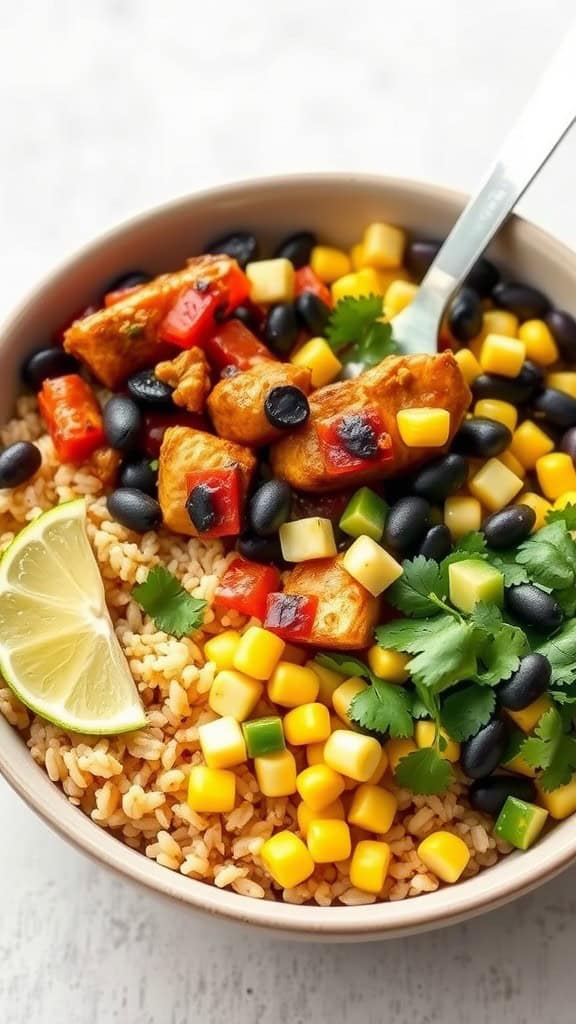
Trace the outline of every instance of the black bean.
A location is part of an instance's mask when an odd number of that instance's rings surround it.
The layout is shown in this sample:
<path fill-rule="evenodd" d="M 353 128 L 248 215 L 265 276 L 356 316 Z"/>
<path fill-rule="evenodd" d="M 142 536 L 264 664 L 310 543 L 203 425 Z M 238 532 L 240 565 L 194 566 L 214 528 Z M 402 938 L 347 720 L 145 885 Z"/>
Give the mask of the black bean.
<path fill-rule="evenodd" d="M 538 417 L 543 419 L 553 426 L 564 428 L 576 427 L 576 399 L 564 392 L 554 388 L 545 388 L 535 399 L 533 405 Z"/>
<path fill-rule="evenodd" d="M 550 633 L 556 629 L 562 624 L 564 617 L 562 608 L 553 597 L 532 584 L 519 584 L 519 585 L 505 589 L 505 605 L 510 614 L 524 623 L 544 633 Z"/>
<path fill-rule="evenodd" d="M 134 488 L 118 488 L 107 497 L 107 506 L 108 510 L 115 520 L 127 528 L 142 533 L 157 529 L 161 522 L 162 517 L 159 503 L 152 496 Z"/>
<path fill-rule="evenodd" d="M 280 544 L 278 537 L 265 538 L 257 536 L 249 532 L 242 533 L 238 540 L 237 547 L 240 554 L 249 560 L 265 564 L 272 563 L 279 564 L 283 562 Z"/>
<path fill-rule="evenodd" d="M 460 762 L 463 771 L 469 778 L 478 779 L 488 776 L 499 766 L 504 755 L 508 741 L 508 730 L 502 721 L 496 719 L 482 727 L 476 735 L 462 744 Z"/>
<path fill-rule="evenodd" d="M 414 240 L 409 243 L 406 250 L 405 259 L 405 264 L 408 269 L 415 277 L 420 278 L 424 276 L 437 254 L 442 244 L 441 240 Z"/>
<path fill-rule="evenodd" d="M 331 314 L 331 309 L 316 295 L 310 291 L 304 291 L 295 300 L 295 310 L 298 318 L 304 327 L 310 331 L 314 336 L 323 336 Z"/>
<path fill-rule="evenodd" d="M 543 318 L 550 309 L 550 301 L 540 290 L 524 284 L 513 282 L 499 282 L 492 291 L 492 297 L 496 306 L 508 310 L 513 313 L 522 321 Z"/>
<path fill-rule="evenodd" d="M 256 238 L 252 233 L 246 232 L 235 232 L 217 238 L 210 242 L 204 249 L 204 253 L 219 254 L 224 254 L 236 260 L 243 269 L 250 262 L 258 258 L 258 243 Z"/>
<path fill-rule="evenodd" d="M 290 260 L 297 270 L 309 264 L 312 249 L 316 246 L 317 242 L 316 236 L 312 233 L 307 231 L 303 231 L 291 235 L 283 240 L 277 248 L 274 254 L 275 258 L 284 258 Z"/>
<path fill-rule="evenodd" d="M 530 506 L 522 504 L 515 504 L 507 507 L 490 515 L 485 519 L 482 527 L 488 546 L 497 549 L 503 549 L 515 546 L 525 540 L 530 534 L 536 520 L 536 514 Z"/>
<path fill-rule="evenodd" d="M 120 469 L 119 478 L 119 483 L 120 487 L 125 488 L 136 489 L 152 496 L 155 497 L 157 492 L 157 483 L 158 471 L 152 467 L 150 460 L 145 458 L 141 458 L 134 461 L 123 463 Z"/>
<path fill-rule="evenodd" d="M 155 375 L 153 369 L 145 369 L 130 376 L 127 382 L 127 389 L 132 399 L 142 406 L 152 409 L 168 409 L 173 408 L 172 396 L 173 388 L 158 379 Z"/>
<path fill-rule="evenodd" d="M 260 537 L 270 537 L 277 533 L 281 525 L 287 521 L 290 515 L 292 496 L 291 489 L 285 481 L 277 479 L 273 479 L 260 486 L 250 500 L 248 517 L 251 529 Z"/>
<path fill-rule="evenodd" d="M 388 514 L 384 534 L 385 544 L 401 555 L 409 553 L 415 546 L 420 544 L 430 527 L 430 518 L 431 510 L 429 502 L 423 498 L 417 496 L 402 498 L 392 506 Z"/>
<path fill-rule="evenodd" d="M 523 801 L 530 803 L 534 802 L 536 797 L 536 788 L 531 779 L 504 775 L 497 775 L 475 781 L 470 787 L 468 793 L 469 799 L 473 808 L 494 817 L 498 816 L 509 796 L 515 797 Z"/>
<path fill-rule="evenodd" d="M 511 378 L 493 374 L 481 374 L 472 382 L 471 387 L 475 399 L 493 398 L 509 402 L 516 405 L 529 401 L 541 388 L 543 384 L 543 371 L 530 361 L 526 361 L 517 377 Z"/>
<path fill-rule="evenodd" d="M 236 319 L 243 323 L 247 328 L 253 332 L 258 332 L 260 324 L 257 316 L 254 310 L 247 306 L 237 306 L 233 311 L 229 319 Z"/>
<path fill-rule="evenodd" d="M 264 405 L 265 415 L 271 425 L 280 429 L 293 429 L 303 425 L 308 419 L 310 412 L 308 400 L 302 389 L 292 385 L 274 387 L 267 396 Z"/>
<path fill-rule="evenodd" d="M 429 463 L 418 472 L 413 482 L 413 488 L 416 493 L 432 502 L 442 502 L 461 488 L 468 478 L 468 461 L 462 456 L 455 453 L 450 453 Z"/>
<path fill-rule="evenodd" d="M 483 310 L 481 300 L 477 292 L 469 287 L 463 287 L 456 295 L 448 307 L 447 316 L 448 327 L 453 337 L 462 342 L 468 342 L 478 335 L 482 326 Z"/>
<path fill-rule="evenodd" d="M 350 455 L 365 459 L 372 459 L 376 457 L 379 451 L 378 436 L 374 428 L 366 419 L 362 413 L 344 415 L 337 426 L 337 436 L 343 447 Z"/>
<path fill-rule="evenodd" d="M 558 310 L 552 310 L 546 314 L 545 320 L 558 346 L 563 357 L 570 362 L 576 362 L 576 320 L 569 312 Z"/>
<path fill-rule="evenodd" d="M 511 677 L 499 685 L 497 689 L 498 700 L 503 707 L 512 710 L 522 710 L 532 703 L 547 690 L 551 677 L 551 665 L 546 657 L 538 653 L 531 653 L 521 659 L 519 667 Z"/>
<path fill-rule="evenodd" d="M 13 488 L 26 482 L 35 474 L 40 467 L 42 459 L 40 451 L 37 446 L 28 441 L 17 441 L 3 450 L 0 454 L 0 488 Z"/>
<path fill-rule="evenodd" d="M 152 276 L 145 272 L 137 270 L 122 275 L 113 280 L 107 287 L 106 292 L 113 292 L 137 287 L 146 284 L 152 280 Z"/>
<path fill-rule="evenodd" d="M 59 347 L 49 347 L 32 352 L 24 362 L 21 369 L 21 373 L 24 384 L 33 391 L 38 391 L 42 386 L 44 380 L 77 373 L 79 369 L 79 365 L 76 359 Z"/>
<path fill-rule="evenodd" d="M 563 452 L 570 455 L 576 466 L 576 427 L 574 427 L 565 432 L 560 442 L 560 447 Z"/>
<path fill-rule="evenodd" d="M 456 453 L 466 456 L 481 458 L 490 458 L 498 455 L 508 447 L 512 439 L 512 433 L 506 426 L 498 421 L 481 418 L 474 418 L 469 420 L 465 420 L 454 438 L 452 447 Z"/>
<path fill-rule="evenodd" d="M 483 298 L 488 297 L 500 280 L 500 272 L 496 266 L 491 261 L 482 256 L 477 262 L 469 273 L 466 279 L 466 285 L 472 288 Z"/>
<path fill-rule="evenodd" d="M 277 354 L 286 356 L 292 349 L 298 337 L 299 327 L 293 303 L 282 303 L 272 307 L 268 314 L 264 330 L 264 339 L 267 345 Z"/>
<path fill-rule="evenodd" d="M 422 541 L 418 550 L 418 554 L 428 559 L 440 562 L 452 552 L 452 541 L 450 532 L 447 526 L 443 524 L 439 524 L 430 528 Z"/>
<path fill-rule="evenodd" d="M 191 491 L 186 501 L 186 509 L 192 523 L 199 533 L 203 533 L 215 527 L 218 521 L 218 517 L 213 498 L 213 489 L 209 486 L 205 484 L 198 484 Z"/>
<path fill-rule="evenodd" d="M 108 442 L 114 449 L 127 453 L 137 450 L 141 439 L 142 425 L 142 416 L 138 407 L 131 397 L 123 396 L 113 396 L 105 406 L 103 415 L 105 432 Z"/>

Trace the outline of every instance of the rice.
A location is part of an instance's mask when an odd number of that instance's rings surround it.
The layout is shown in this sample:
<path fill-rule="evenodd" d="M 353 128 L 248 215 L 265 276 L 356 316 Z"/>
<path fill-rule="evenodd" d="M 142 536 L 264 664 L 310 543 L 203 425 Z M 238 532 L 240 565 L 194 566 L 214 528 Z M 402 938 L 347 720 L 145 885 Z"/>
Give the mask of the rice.
<path fill-rule="evenodd" d="M 148 714 L 148 727 L 132 735 L 107 738 L 71 735 L 28 712 L 0 678 L 0 713 L 23 735 L 33 758 L 76 806 L 94 822 L 163 867 L 252 898 L 280 900 L 294 904 L 359 906 L 381 900 L 396 901 L 436 890 L 442 883 L 418 858 L 419 841 L 440 827 L 462 837 L 472 855 L 463 877 L 472 877 L 510 851 L 509 845 L 493 835 L 491 819 L 469 808 L 462 776 L 441 796 L 416 796 L 388 781 L 398 800 L 398 813 L 388 834 L 378 837 L 389 843 L 392 855 L 388 877 L 378 897 L 363 892 L 350 884 L 349 863 L 318 865 L 309 880 L 291 889 L 280 890 L 264 869 L 259 855 L 264 841 L 280 828 L 297 831 L 296 801 L 292 798 L 264 798 L 248 765 L 237 767 L 237 805 L 228 815 L 197 814 L 185 802 L 190 765 L 202 763 L 197 726 L 215 718 L 206 701 L 214 676 L 214 665 L 203 662 L 203 641 L 223 628 L 245 628 L 249 623 L 234 612 L 221 613 L 211 605 L 218 582 L 234 555 L 226 554 L 221 544 L 176 536 L 163 530 L 138 536 L 109 519 L 101 481 L 86 467 L 59 465 L 50 439 L 44 432 L 34 398 L 22 397 L 17 402 L 17 416 L 1 430 L 4 445 L 17 440 L 35 440 L 42 452 L 42 465 L 34 480 L 16 489 L 0 491 L 0 551 L 5 549 L 21 527 L 55 504 L 83 495 L 87 501 L 89 537 L 100 568 L 115 629 Z M 193 596 L 204 598 L 209 604 L 202 636 L 178 640 L 157 629 L 131 597 L 131 590 L 158 563 L 163 563 Z M 270 706 L 263 701 L 256 713 L 270 714 Z M 302 751 L 294 751 L 300 765 Z"/>

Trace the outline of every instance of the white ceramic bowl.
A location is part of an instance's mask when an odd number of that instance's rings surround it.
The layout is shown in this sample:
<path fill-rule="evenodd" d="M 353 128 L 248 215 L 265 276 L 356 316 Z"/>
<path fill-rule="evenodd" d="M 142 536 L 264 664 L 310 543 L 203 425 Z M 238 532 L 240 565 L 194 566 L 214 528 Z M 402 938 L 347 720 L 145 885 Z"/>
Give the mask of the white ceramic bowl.
<path fill-rule="evenodd" d="M 286 233 L 305 228 L 315 230 L 322 239 L 347 248 L 357 240 L 364 226 L 375 219 L 396 223 L 421 236 L 442 236 L 450 229 L 464 203 L 464 197 L 429 185 L 392 179 L 339 174 L 280 178 L 233 185 L 186 197 L 122 225 L 77 254 L 36 288 L 1 330 L 0 410 L 4 419 L 10 416 L 17 387 L 18 368 L 25 353 L 40 345 L 73 314 L 101 294 L 104 285 L 122 272 L 140 267 L 155 273 L 180 267 L 186 257 L 200 251 L 207 239 L 237 228 L 253 228 L 266 248 Z M 187 878 L 164 868 L 110 836 L 70 803 L 32 759 L 20 735 L 0 715 L 0 769 L 9 783 L 52 828 L 103 864 L 159 893 L 219 917 L 269 929 L 274 934 L 333 940 L 373 940 L 438 927 L 467 918 L 500 905 L 548 880 L 576 858 L 576 816 L 556 826 L 528 852 L 513 854 L 471 880 L 414 899 L 354 908 L 299 906 L 249 899 Z M 576 313 L 576 256 L 539 229 L 513 217 L 490 252 L 493 257 L 511 269 L 519 280 L 535 283 L 560 307 Z"/>

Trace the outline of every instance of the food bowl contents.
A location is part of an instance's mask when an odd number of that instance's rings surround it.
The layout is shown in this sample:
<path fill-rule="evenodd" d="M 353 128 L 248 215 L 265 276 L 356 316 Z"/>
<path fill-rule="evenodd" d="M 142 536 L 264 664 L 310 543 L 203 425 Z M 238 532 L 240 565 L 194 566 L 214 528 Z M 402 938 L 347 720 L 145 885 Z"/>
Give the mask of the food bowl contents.
<path fill-rule="evenodd" d="M 245 229 L 211 241 L 180 270 L 157 277 L 128 268 L 59 339 L 26 357 L 15 417 L 3 428 L 0 458 L 0 577 L 1 711 L 23 734 L 33 757 L 80 810 L 164 868 L 249 896 L 299 903 L 352 905 L 419 895 L 470 877 L 512 850 L 528 850 L 546 827 L 576 811 L 576 617 L 576 321 L 535 287 L 503 275 L 490 260 L 481 259 L 447 310 L 436 355 L 403 356 L 397 349 L 389 321 L 411 301 L 440 243 L 409 237 L 396 225 L 372 223 L 349 252 L 300 229 L 268 251 Z"/>

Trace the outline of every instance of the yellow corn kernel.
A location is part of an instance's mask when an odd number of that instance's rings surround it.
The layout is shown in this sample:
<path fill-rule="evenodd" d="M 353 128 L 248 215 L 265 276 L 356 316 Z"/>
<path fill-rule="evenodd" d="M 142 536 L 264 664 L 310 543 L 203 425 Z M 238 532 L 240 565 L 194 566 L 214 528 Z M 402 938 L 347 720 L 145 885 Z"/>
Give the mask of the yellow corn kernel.
<path fill-rule="evenodd" d="M 285 736 L 288 742 L 293 745 L 305 745 L 313 743 L 323 743 L 331 733 L 330 715 L 327 707 L 323 704 L 315 702 L 301 705 L 291 710 L 284 716 L 283 723 Z"/>
<path fill-rule="evenodd" d="M 526 475 L 526 469 L 520 462 L 512 452 L 510 447 L 498 455 L 499 462 L 501 462 L 519 478 L 524 479 Z"/>
<path fill-rule="evenodd" d="M 308 657 L 308 652 L 303 649 L 289 643 L 286 643 L 282 654 L 282 661 L 298 665 L 303 665 L 306 661 Z"/>
<path fill-rule="evenodd" d="M 480 353 L 480 363 L 484 371 L 512 378 L 518 376 L 525 359 L 525 346 L 523 342 L 503 335 L 489 334 L 484 340 Z"/>
<path fill-rule="evenodd" d="M 463 351 L 470 351 L 480 367 L 480 373 L 484 372 L 480 364 L 480 356 L 485 336 L 482 330 L 480 334 L 468 342 L 468 349 Z"/>
<path fill-rule="evenodd" d="M 311 372 L 311 383 L 314 388 L 319 388 L 333 381 L 341 373 L 342 365 L 324 338 L 316 337 L 309 340 L 290 357 L 290 362 L 294 365 L 308 368 Z"/>
<path fill-rule="evenodd" d="M 546 381 L 547 387 L 555 389 L 567 394 L 576 399 L 576 372 L 558 372 L 548 374 Z"/>
<path fill-rule="evenodd" d="M 554 443 L 546 433 L 532 421 L 526 420 L 515 430 L 510 447 L 510 452 L 529 470 L 534 468 L 539 458 L 553 451 Z"/>
<path fill-rule="evenodd" d="M 387 875 L 391 857 L 391 851 L 388 843 L 372 840 L 361 840 L 356 846 L 350 864 L 350 881 L 353 886 L 363 891 L 377 895 L 382 889 Z"/>
<path fill-rule="evenodd" d="M 570 782 L 550 792 L 546 792 L 538 785 L 539 802 L 547 809 L 553 819 L 560 820 L 565 819 L 576 811 L 576 775 L 573 775 Z"/>
<path fill-rule="evenodd" d="M 565 453 L 555 452 L 540 457 L 536 464 L 536 473 L 540 487 L 546 498 L 553 501 L 566 491 L 576 490 L 576 472 L 571 456 Z"/>
<path fill-rule="evenodd" d="M 272 304 L 292 301 L 294 297 L 295 279 L 294 267 L 290 260 L 282 258 L 277 258 L 249 263 L 246 267 L 245 272 L 250 282 L 250 299 L 257 304 Z"/>
<path fill-rule="evenodd" d="M 353 731 L 358 731 L 358 728 L 351 722 L 344 723 L 339 719 L 337 715 L 333 714 L 331 716 L 331 730 L 334 731 L 344 728 L 347 728 Z"/>
<path fill-rule="evenodd" d="M 195 765 L 190 768 L 188 787 L 188 804 L 192 810 L 198 813 L 226 813 L 232 811 L 235 803 L 236 787 L 236 774 L 229 770 L 213 768 L 202 765 Z"/>
<path fill-rule="evenodd" d="M 330 709 L 332 706 L 332 695 L 345 678 L 343 674 L 334 671 L 325 667 L 315 660 L 306 662 L 306 667 L 312 670 L 318 678 L 319 682 L 319 690 L 316 698 L 322 703 L 326 704 Z"/>
<path fill-rule="evenodd" d="M 375 645 L 367 651 L 367 659 L 370 668 L 375 675 L 389 682 L 400 684 L 406 682 L 409 678 L 409 672 L 405 669 L 410 659 L 409 655 Z"/>
<path fill-rule="evenodd" d="M 274 670 L 281 657 L 285 647 L 284 641 L 270 631 L 257 626 L 250 626 L 243 635 L 234 658 L 234 666 L 238 671 L 243 672 L 258 680 L 267 680 Z"/>
<path fill-rule="evenodd" d="M 393 774 L 396 771 L 398 764 L 402 758 L 417 750 L 415 742 L 408 737 L 403 739 L 391 739 L 387 741 L 384 748 L 387 754 L 390 768 Z"/>
<path fill-rule="evenodd" d="M 351 853 L 351 838 L 348 823 L 339 819 L 320 819 L 316 818 L 309 823 L 306 841 L 311 856 L 315 863 L 329 863 L 347 860 Z"/>
<path fill-rule="evenodd" d="M 382 747 L 380 758 L 380 760 L 376 769 L 367 781 L 371 785 L 377 785 L 380 783 L 386 772 L 388 767 L 388 756 L 385 748 Z"/>
<path fill-rule="evenodd" d="M 277 833 L 263 843 L 260 853 L 261 858 L 266 869 L 276 883 L 284 889 L 289 889 L 304 882 L 314 872 L 314 862 L 304 842 L 292 832 L 285 830 Z"/>
<path fill-rule="evenodd" d="M 533 509 L 536 515 L 536 520 L 531 532 L 534 533 L 545 525 L 547 515 L 553 506 L 547 500 L 540 495 L 533 492 L 524 492 L 517 498 L 517 503 L 527 505 Z"/>
<path fill-rule="evenodd" d="M 202 752 L 207 765 L 213 768 L 231 768 L 247 761 L 247 750 L 242 730 L 237 720 L 231 716 L 225 716 L 214 721 L 203 724 L 198 727 L 199 739 Z"/>
<path fill-rule="evenodd" d="M 366 266 L 363 260 L 363 247 L 362 243 L 357 243 L 350 249 L 350 260 L 352 269 L 356 271 L 361 269 Z"/>
<path fill-rule="evenodd" d="M 297 773 L 295 760 L 293 754 L 286 749 L 275 753 L 264 755 L 254 758 L 254 766 L 259 788 L 263 795 L 269 797 L 279 797 L 293 795 L 296 791 L 296 779 Z"/>
<path fill-rule="evenodd" d="M 447 410 L 439 408 L 411 408 L 400 410 L 396 415 L 397 426 L 403 443 L 409 447 L 441 447 L 447 443 L 450 432 L 450 414 Z"/>
<path fill-rule="evenodd" d="M 474 353 L 468 348 L 463 348 L 455 354 L 455 359 L 458 364 L 465 381 L 470 385 L 476 378 L 482 374 L 483 370 Z"/>
<path fill-rule="evenodd" d="M 304 838 L 306 838 L 310 823 L 314 820 L 345 820 L 345 812 L 343 802 L 338 798 L 321 810 L 315 810 L 303 801 L 298 804 L 297 811 L 297 820 L 299 830 Z"/>
<path fill-rule="evenodd" d="M 523 480 L 518 477 L 497 458 L 493 458 L 488 460 L 480 470 L 469 480 L 468 485 L 470 492 L 491 512 L 498 511 L 510 503 L 515 496 L 522 490 Z"/>
<path fill-rule="evenodd" d="M 517 336 L 525 345 L 526 351 L 526 358 L 544 367 L 551 365 L 559 359 L 559 351 L 550 329 L 544 321 L 535 319 L 524 322 L 518 329 Z"/>
<path fill-rule="evenodd" d="M 360 677 L 353 677 L 341 683 L 334 692 L 332 698 L 332 705 L 339 719 L 347 725 L 349 725 L 351 720 L 349 714 L 349 710 L 356 695 L 369 689 L 367 685 Z"/>
<path fill-rule="evenodd" d="M 544 693 L 535 701 L 523 709 L 515 711 L 506 709 L 506 714 L 523 732 L 528 733 L 532 732 L 542 716 L 551 706 L 551 702 L 547 693 Z"/>
<path fill-rule="evenodd" d="M 378 271 L 373 268 L 366 267 L 358 271 L 341 276 L 331 285 L 331 294 L 334 305 L 346 297 L 358 298 L 358 297 L 381 294 L 381 284 Z"/>
<path fill-rule="evenodd" d="M 337 772 L 358 782 L 367 782 L 379 765 L 381 753 L 381 744 L 372 737 L 348 730 L 340 729 L 333 732 L 326 742 L 324 754 L 326 764 Z"/>
<path fill-rule="evenodd" d="M 365 265 L 384 269 L 401 267 L 406 243 L 406 233 L 401 229 L 385 223 L 372 223 L 366 228 L 362 243 L 363 247 L 362 256 Z"/>
<path fill-rule="evenodd" d="M 324 763 L 324 749 L 325 741 L 312 743 L 306 746 L 306 758 L 308 767 Z"/>
<path fill-rule="evenodd" d="M 345 788 L 344 780 L 341 774 L 334 770 L 326 764 L 319 764 L 310 766 L 299 773 L 296 779 L 297 790 L 302 799 L 313 811 L 320 811 L 339 797 Z"/>
<path fill-rule="evenodd" d="M 483 315 L 482 334 L 484 339 L 490 334 L 495 334 L 515 338 L 517 335 L 519 323 L 518 319 L 515 315 L 508 311 L 497 309 L 486 310 Z"/>
<path fill-rule="evenodd" d="M 310 260 L 310 266 L 318 276 L 324 283 L 329 284 L 349 273 L 351 268 L 350 260 L 347 254 L 343 251 L 334 247 L 324 246 L 317 246 L 312 249 Z"/>
<path fill-rule="evenodd" d="M 273 672 L 268 684 L 268 696 L 271 702 L 286 707 L 297 707 L 303 704 L 315 702 L 319 691 L 319 678 L 312 669 L 281 661 Z"/>
<path fill-rule="evenodd" d="M 469 532 L 479 530 L 482 522 L 482 508 L 480 503 L 475 497 L 453 496 L 445 500 L 444 509 L 444 523 L 449 528 L 453 541 L 457 541 Z"/>
<path fill-rule="evenodd" d="M 223 670 L 216 675 L 209 692 L 209 706 L 217 714 L 221 716 L 233 716 L 239 723 L 247 719 L 258 703 L 263 693 L 263 687 L 261 683 L 237 671 L 231 670 Z"/>
<path fill-rule="evenodd" d="M 209 639 L 204 646 L 204 656 L 206 661 L 210 661 L 215 664 L 217 671 L 233 668 L 234 658 L 237 649 L 241 638 L 239 632 L 232 630 L 224 632 Z"/>
<path fill-rule="evenodd" d="M 531 766 L 519 754 L 509 759 L 503 766 L 508 771 L 514 774 L 519 774 L 531 778 L 535 778 L 537 773 L 535 768 Z"/>
<path fill-rule="evenodd" d="M 484 418 L 494 420 L 503 424 L 512 432 L 515 430 L 518 418 L 518 411 L 511 403 L 495 399 L 482 399 L 476 402 L 473 412 L 475 417 Z"/>
<path fill-rule="evenodd" d="M 383 548 L 368 536 L 362 535 L 355 540 L 345 554 L 342 563 L 344 569 L 374 596 L 378 596 L 403 574 L 402 566 Z"/>
<path fill-rule="evenodd" d="M 576 505 L 576 490 L 572 491 L 566 491 L 555 500 L 553 507 L 557 510 L 561 510 L 565 508 L 569 505 Z"/>
<path fill-rule="evenodd" d="M 397 798 L 391 793 L 379 786 L 366 783 L 359 786 L 354 794 L 348 815 L 348 823 L 373 833 L 384 834 L 391 829 L 397 809 Z"/>
<path fill-rule="evenodd" d="M 415 731 L 415 738 L 418 748 L 425 748 L 434 746 L 436 735 L 436 728 L 433 722 L 424 720 L 420 720 L 416 722 Z M 440 734 L 446 743 L 446 747 L 441 752 L 441 757 L 453 763 L 459 762 L 460 754 L 460 744 L 450 738 L 442 728 Z"/>
<path fill-rule="evenodd" d="M 410 282 L 404 281 L 399 279 L 392 282 L 386 290 L 384 301 L 384 311 L 387 318 L 391 319 L 408 306 L 415 298 L 418 292 L 418 286 Z"/>
<path fill-rule="evenodd" d="M 467 866 L 471 855 L 466 843 L 459 837 L 448 832 L 440 830 L 426 837 L 418 846 L 418 855 L 428 869 L 438 876 L 444 882 L 453 883 L 458 880 Z"/>

